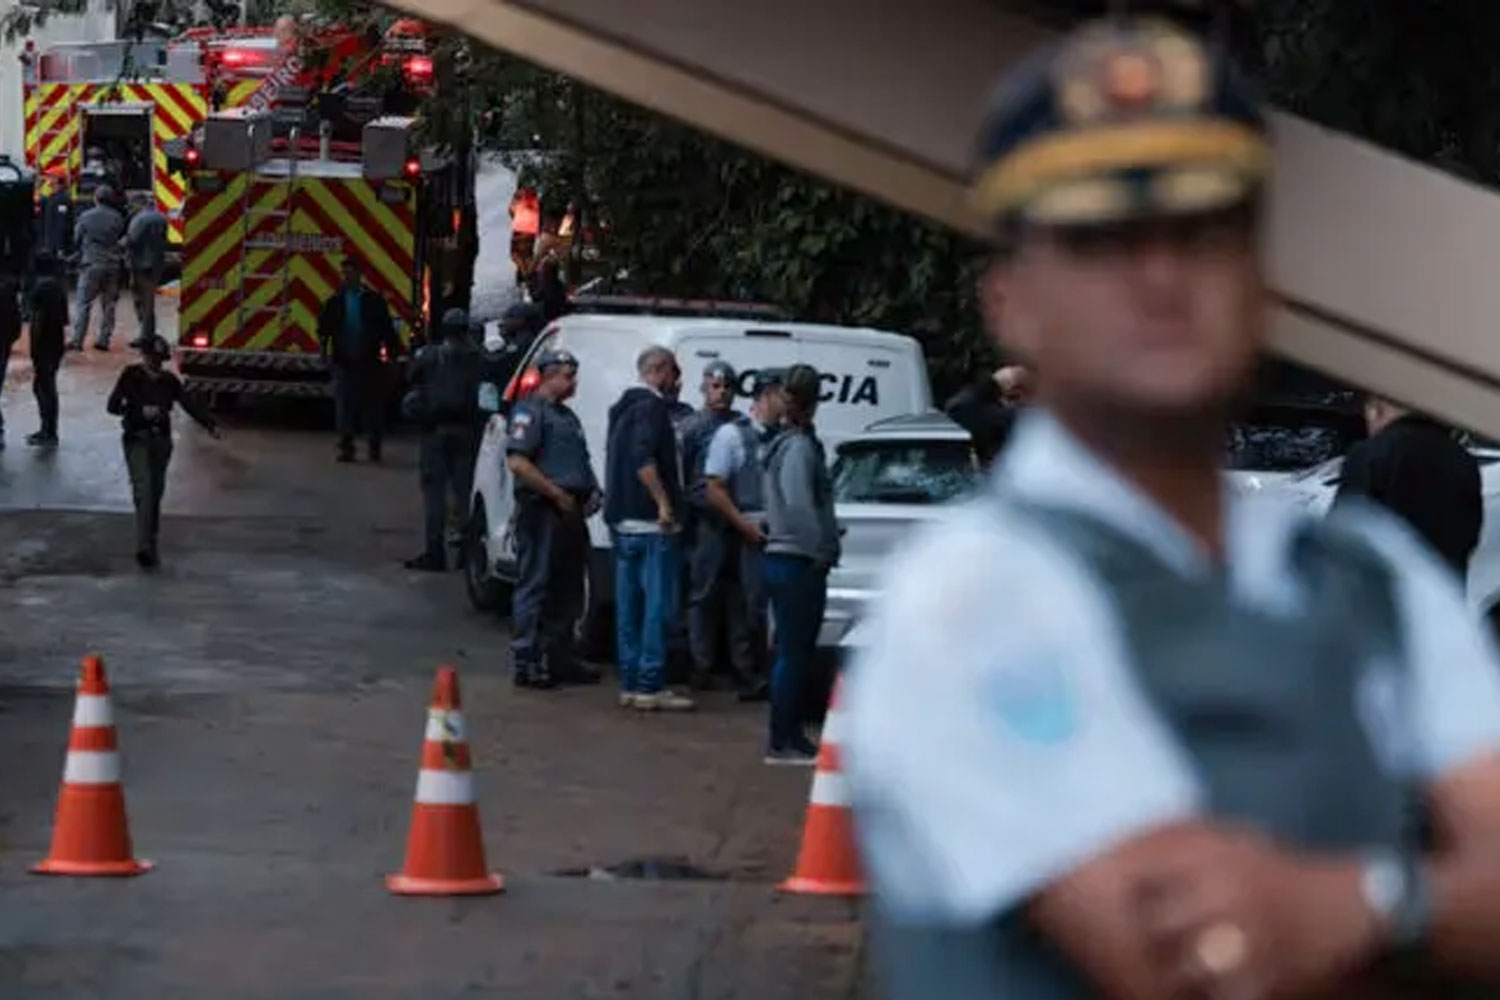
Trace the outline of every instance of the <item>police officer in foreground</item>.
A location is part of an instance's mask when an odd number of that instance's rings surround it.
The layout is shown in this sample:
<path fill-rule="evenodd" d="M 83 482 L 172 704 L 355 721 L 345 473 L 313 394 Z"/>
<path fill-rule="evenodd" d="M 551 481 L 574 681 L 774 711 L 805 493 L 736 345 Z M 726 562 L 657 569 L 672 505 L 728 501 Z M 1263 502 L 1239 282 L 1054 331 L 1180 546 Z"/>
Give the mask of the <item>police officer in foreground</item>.
<path fill-rule="evenodd" d="M 440 342 L 424 347 L 415 355 L 410 376 L 410 388 L 403 400 L 404 415 L 420 424 L 419 470 L 424 509 L 424 553 L 404 563 L 407 569 L 438 572 L 447 570 L 446 532 L 450 499 L 455 509 L 467 514 L 483 417 L 479 405 L 480 387 L 490 375 L 484 353 L 474 344 L 466 311 L 456 308 L 446 311 L 440 326 Z"/>
<path fill-rule="evenodd" d="M 704 368 L 701 387 L 703 407 L 684 418 L 678 430 L 684 481 L 684 494 L 690 513 L 686 529 L 687 606 L 689 647 L 693 687 L 708 690 L 720 650 L 719 625 L 729 620 L 727 605 L 735 599 L 726 576 L 727 526 L 709 505 L 704 468 L 712 438 L 722 426 L 745 419 L 733 407 L 738 378 L 731 364 L 715 359 Z"/>
<path fill-rule="evenodd" d="M 1266 290 L 1259 254 L 1269 152 L 1259 105 L 1220 55 L 1163 23 L 1119 20 L 1083 29 L 1003 88 L 986 125 L 974 191 L 1002 250 L 981 282 L 988 323 L 1038 374 L 1038 400 L 1021 418 L 988 490 L 923 531 L 886 571 L 860 658 L 848 677 L 844 753 L 866 866 L 877 894 L 894 997 L 1274 998 L 1436 995 L 1442 977 L 1500 982 L 1500 668 L 1450 572 L 1401 523 L 1376 507 L 1339 509 L 1331 518 L 1225 489 L 1219 463 L 1232 401 L 1248 387 L 1265 335 Z M 1413 834 L 1413 804 L 1421 800 L 1433 841 Z M 1020 320 L 995 330 L 998 302 Z"/>
<path fill-rule="evenodd" d="M 599 509 L 603 498 L 593 470 L 581 421 L 565 403 L 577 391 L 578 361 L 566 350 L 548 350 L 541 352 L 536 363 L 540 381 L 534 392 L 518 403 L 511 416 L 506 462 L 515 480 L 516 509 L 514 527 L 519 577 L 512 602 L 514 680 L 517 687 L 550 688 L 560 683 L 599 683 L 600 673 L 580 659 L 575 648 L 575 626 L 584 609 L 584 590 L 590 547 L 586 519 Z"/>

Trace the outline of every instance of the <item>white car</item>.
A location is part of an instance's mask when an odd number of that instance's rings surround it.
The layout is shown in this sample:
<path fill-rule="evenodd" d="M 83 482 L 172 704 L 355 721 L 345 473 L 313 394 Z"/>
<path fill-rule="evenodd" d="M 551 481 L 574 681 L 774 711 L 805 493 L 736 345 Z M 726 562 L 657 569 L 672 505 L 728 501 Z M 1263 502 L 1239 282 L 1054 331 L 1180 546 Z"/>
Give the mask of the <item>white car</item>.
<path fill-rule="evenodd" d="M 939 412 L 929 412 L 885 419 L 874 423 L 838 447 L 832 473 L 836 513 L 842 536 L 841 563 L 830 573 L 826 611 L 819 637 L 820 649 L 840 647 L 873 596 L 886 555 L 918 524 L 932 517 L 939 507 L 970 492 L 981 477 L 968 432 Z"/>
<path fill-rule="evenodd" d="M 1484 515 L 1480 541 L 1470 562 L 1467 584 L 1468 599 L 1473 608 L 1500 625 L 1500 448 L 1485 445 L 1469 447 L 1480 465 Z M 1295 473 L 1270 475 L 1242 471 L 1232 474 L 1237 488 L 1286 498 L 1319 514 L 1327 513 L 1338 490 L 1343 459 L 1341 455 Z"/>

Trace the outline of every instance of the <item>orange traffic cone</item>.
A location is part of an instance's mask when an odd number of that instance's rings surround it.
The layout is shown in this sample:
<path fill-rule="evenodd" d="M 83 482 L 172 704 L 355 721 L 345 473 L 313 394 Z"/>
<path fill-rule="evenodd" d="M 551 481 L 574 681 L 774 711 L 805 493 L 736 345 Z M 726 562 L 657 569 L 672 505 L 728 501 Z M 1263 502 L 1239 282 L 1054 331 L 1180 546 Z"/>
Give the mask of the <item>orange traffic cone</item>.
<path fill-rule="evenodd" d="M 459 694 L 457 673 L 451 666 L 438 669 L 427 720 L 413 814 L 403 871 L 385 879 L 390 892 L 406 895 L 470 895 L 494 893 L 504 889 L 503 878 L 487 868 Z"/>
<path fill-rule="evenodd" d="M 99 657 L 91 655 L 83 659 L 62 785 L 57 806 L 52 842 L 48 857 L 30 868 L 33 873 L 86 876 L 131 876 L 150 870 L 151 862 L 134 859 L 128 828 L 112 708 L 104 665 Z"/>
<path fill-rule="evenodd" d="M 805 821 L 802 843 L 794 873 L 778 887 L 789 893 L 828 895 L 861 895 L 864 888 L 854 841 L 850 794 L 841 766 L 838 742 L 842 721 L 838 705 L 838 688 L 836 683 L 824 724 Z"/>

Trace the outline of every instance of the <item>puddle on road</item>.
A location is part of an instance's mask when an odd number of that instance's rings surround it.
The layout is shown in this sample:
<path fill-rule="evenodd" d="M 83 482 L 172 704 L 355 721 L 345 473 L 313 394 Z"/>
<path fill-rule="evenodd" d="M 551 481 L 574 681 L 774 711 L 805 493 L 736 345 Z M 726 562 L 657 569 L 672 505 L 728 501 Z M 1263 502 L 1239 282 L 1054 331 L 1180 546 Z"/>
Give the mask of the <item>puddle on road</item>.
<path fill-rule="evenodd" d="M 581 878 L 604 881 L 631 880 L 690 881 L 728 881 L 736 878 L 734 873 L 707 869 L 695 866 L 683 858 L 643 858 L 628 860 L 612 864 L 560 869 L 549 873 L 558 877 Z"/>

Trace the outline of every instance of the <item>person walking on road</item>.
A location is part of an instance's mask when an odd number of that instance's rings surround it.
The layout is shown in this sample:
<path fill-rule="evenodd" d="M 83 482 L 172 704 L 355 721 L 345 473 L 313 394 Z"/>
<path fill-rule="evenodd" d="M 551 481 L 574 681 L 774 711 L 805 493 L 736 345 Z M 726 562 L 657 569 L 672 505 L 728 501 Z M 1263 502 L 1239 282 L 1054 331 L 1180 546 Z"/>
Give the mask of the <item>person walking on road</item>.
<path fill-rule="evenodd" d="M 28 445 L 45 448 L 56 446 L 58 442 L 59 401 L 57 377 L 66 349 L 66 333 L 68 321 L 68 299 L 66 291 L 54 273 L 56 266 L 51 257 L 39 257 L 35 265 L 36 279 L 30 294 L 29 347 L 33 371 L 33 392 L 37 403 L 40 428 L 26 439 Z"/>
<path fill-rule="evenodd" d="M 813 765 L 818 747 L 805 736 L 803 713 L 805 687 L 816 660 L 817 642 L 826 604 L 828 573 L 840 559 L 840 532 L 835 518 L 832 488 L 825 450 L 815 431 L 814 423 L 821 387 L 820 374 L 810 365 L 796 364 L 787 369 L 784 388 L 785 402 L 782 430 L 767 447 L 765 458 L 766 543 L 762 569 L 765 585 L 775 617 L 777 654 L 770 683 L 770 736 L 766 764 Z"/>
<path fill-rule="evenodd" d="M 450 502 L 467 517 L 472 487 L 473 469 L 481 431 L 480 388 L 487 376 L 486 358 L 473 340 L 467 313 L 455 307 L 445 314 L 440 327 L 441 341 L 417 351 L 410 378 L 411 387 L 402 405 L 406 416 L 421 425 L 419 464 L 424 510 L 424 552 L 404 564 L 408 569 L 439 572 L 447 571 L 447 527 Z"/>
<path fill-rule="evenodd" d="M 735 673 L 741 702 L 760 701 L 768 697 L 763 660 L 768 638 L 762 551 L 766 542 L 763 453 L 779 431 L 785 407 L 782 388 L 784 373 L 776 369 L 763 369 L 756 374 L 750 415 L 720 425 L 711 439 L 704 462 L 704 493 L 709 511 L 699 523 L 699 547 L 717 544 L 720 557 L 717 580 L 723 619 L 712 618 L 715 605 L 710 601 L 701 606 L 706 621 L 698 635 L 715 636 L 720 619 L 725 625 L 731 665 Z M 712 563 L 711 555 L 704 554 L 703 563 Z"/>
<path fill-rule="evenodd" d="M 375 463 L 381 462 L 385 407 L 390 386 L 389 367 L 402 350 L 388 308 L 381 296 L 364 284 L 361 262 L 352 255 L 346 255 L 341 267 L 341 284 L 323 305 L 318 322 L 318 336 L 324 358 L 329 362 L 333 382 L 338 440 L 337 461 L 354 462 L 356 436 L 363 433 L 368 439 L 368 458 Z"/>
<path fill-rule="evenodd" d="M 1478 544 L 1484 516 L 1480 471 L 1477 459 L 1441 423 L 1373 395 L 1364 404 L 1369 437 L 1350 450 L 1342 465 L 1336 505 L 1358 496 L 1390 509 L 1410 526 L 1454 572 L 1460 581 L 1467 580 L 1469 561 Z"/>
<path fill-rule="evenodd" d="M 670 350 L 655 345 L 642 351 L 636 362 L 641 385 L 627 389 L 611 408 L 608 416 L 604 518 L 613 533 L 615 556 L 616 639 L 621 679 L 620 705 L 642 711 L 693 709 L 695 702 L 666 688 L 667 629 L 673 618 L 673 575 L 678 554 L 677 537 L 682 502 L 677 441 L 666 394 L 677 374 L 677 361 Z"/>
<path fill-rule="evenodd" d="M 592 465 L 581 420 L 565 403 L 577 390 L 578 360 L 565 350 L 543 350 L 537 359 L 538 387 L 517 405 L 510 419 L 506 462 L 515 480 L 516 512 L 514 526 L 519 578 L 512 603 L 514 681 L 517 687 L 546 689 L 561 683 L 599 683 L 599 672 L 581 660 L 575 648 L 575 627 L 584 610 L 585 580 L 591 548 L 586 519 L 599 510 L 603 499 Z"/>
<path fill-rule="evenodd" d="M 683 420 L 678 430 L 684 474 L 686 563 L 687 567 L 687 611 L 693 687 L 708 691 L 719 656 L 721 623 L 736 623 L 727 606 L 741 597 L 737 586 L 731 592 L 727 578 L 729 528 L 710 506 L 706 490 L 705 467 L 711 442 L 719 428 L 745 419 L 732 407 L 738 379 L 732 366 L 723 361 L 711 361 L 704 369 L 702 383 L 703 407 Z"/>
<path fill-rule="evenodd" d="M 135 195 L 135 211 L 128 222 L 123 242 L 130 274 L 130 284 L 132 299 L 142 338 L 156 335 L 156 296 L 165 267 L 168 244 L 168 225 L 166 217 L 157 209 L 153 195 Z"/>
<path fill-rule="evenodd" d="M 121 242 L 126 230 L 124 216 L 110 203 L 114 192 L 104 185 L 95 192 L 95 206 L 79 215 L 74 232 L 74 249 L 81 269 L 76 320 L 70 350 L 83 351 L 95 302 L 100 304 L 101 322 L 94 346 L 98 351 L 108 351 L 114 333 L 122 256 Z"/>
<path fill-rule="evenodd" d="M 22 332 L 22 321 L 19 283 L 10 275 L 0 275 L 0 392 L 3 392 L 11 353 Z M 4 448 L 4 413 L 0 410 L 0 449 Z"/>
<path fill-rule="evenodd" d="M 1021 417 L 987 489 L 921 529 L 883 571 L 844 685 L 841 751 L 892 1000 L 912 998 L 1269 998 L 1453 996 L 1443 978 L 1499 983 L 1500 675 L 1494 650 L 1448 571 L 1386 510 L 1345 508 L 1329 516 L 1227 486 L 1223 473 L 1225 432 L 1259 367 L 1269 311 L 1263 247 L 1271 149 L 1259 101 L 1219 50 L 1163 21 L 1117 17 L 1085 26 L 1004 84 L 987 119 L 971 196 L 989 217 L 999 251 L 979 287 L 989 332 L 1038 370 L 1038 402 Z M 1019 321 L 998 323 L 999 302 Z"/>
<path fill-rule="evenodd" d="M 141 351 L 142 360 L 123 369 L 107 401 L 107 412 L 122 418 L 124 450 L 135 509 L 137 549 L 136 561 L 144 569 L 154 568 L 159 564 L 158 541 L 161 506 L 172 449 L 171 409 L 177 404 L 213 437 L 221 436 L 211 415 L 184 393 L 182 382 L 164 366 L 171 356 L 171 346 L 160 336 L 139 339 L 132 344 Z"/>

